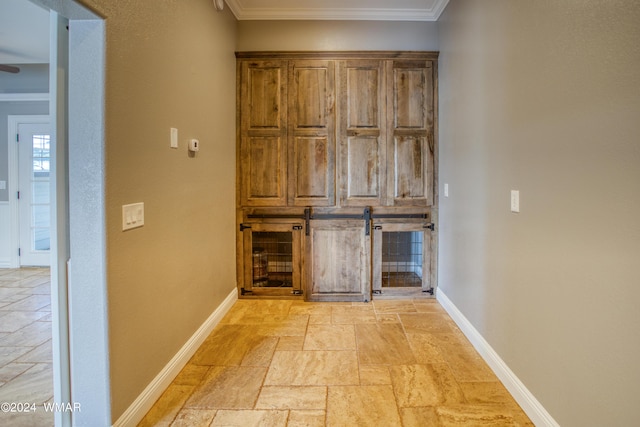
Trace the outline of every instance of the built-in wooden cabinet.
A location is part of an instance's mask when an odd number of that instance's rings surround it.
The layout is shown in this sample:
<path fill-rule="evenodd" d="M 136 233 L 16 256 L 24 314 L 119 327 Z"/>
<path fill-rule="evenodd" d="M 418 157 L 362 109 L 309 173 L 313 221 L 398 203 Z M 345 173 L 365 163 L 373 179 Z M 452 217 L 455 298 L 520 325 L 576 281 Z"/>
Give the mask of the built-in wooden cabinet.
<path fill-rule="evenodd" d="M 372 229 L 376 218 L 391 218 L 392 223 L 411 223 L 413 228 L 430 226 L 437 213 L 436 79 L 437 54 L 430 52 L 255 52 L 237 54 L 238 120 L 238 228 L 238 277 L 239 287 L 245 295 L 274 294 L 278 291 L 262 292 L 265 286 L 255 286 L 253 262 L 255 246 L 243 227 L 261 228 L 279 221 L 293 227 L 294 247 L 300 249 L 291 264 L 293 277 L 299 278 L 300 287 L 293 286 L 281 293 L 302 293 L 308 300 L 368 300 L 379 287 L 379 251 L 382 235 Z M 433 290 L 435 276 L 431 271 L 435 246 L 435 232 L 422 230 L 428 237 L 421 240 L 430 250 L 422 250 L 430 272 L 419 288 Z"/>

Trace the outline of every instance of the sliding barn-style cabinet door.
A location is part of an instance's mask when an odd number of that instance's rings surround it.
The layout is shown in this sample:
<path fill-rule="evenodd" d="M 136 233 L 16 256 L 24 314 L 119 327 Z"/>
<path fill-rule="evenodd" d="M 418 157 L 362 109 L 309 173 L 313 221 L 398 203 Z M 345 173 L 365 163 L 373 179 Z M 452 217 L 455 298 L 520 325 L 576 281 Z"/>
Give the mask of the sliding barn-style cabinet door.
<path fill-rule="evenodd" d="M 240 167 L 242 172 L 241 187 L 241 204 L 247 206 L 286 206 L 287 200 L 287 114 L 287 61 L 248 61 L 241 63 L 241 76 L 239 105 L 241 110 L 240 121 Z"/>
<path fill-rule="evenodd" d="M 335 206 L 335 61 L 298 60 L 289 62 L 289 90 L 288 115 L 289 119 L 288 182 L 288 201 L 290 206 Z"/>
<path fill-rule="evenodd" d="M 432 61 L 387 61 L 386 67 L 387 85 L 387 122 L 389 134 L 387 149 L 387 165 L 388 169 L 387 184 L 387 205 L 396 206 L 432 206 L 434 201 L 434 158 L 435 150 L 434 127 L 434 72 Z"/>
<path fill-rule="evenodd" d="M 342 206 L 382 206 L 385 197 L 386 171 L 386 130 L 384 81 L 384 70 L 383 61 L 373 60 L 349 60 L 339 62 L 340 97 L 339 154 L 340 171 L 339 181 L 340 202 Z"/>
<path fill-rule="evenodd" d="M 369 301 L 371 293 L 371 236 L 365 233 L 365 221 L 353 220 L 320 220 L 311 222 L 310 236 L 306 239 L 307 244 L 306 281 L 307 285 L 306 298 L 311 301 Z"/>

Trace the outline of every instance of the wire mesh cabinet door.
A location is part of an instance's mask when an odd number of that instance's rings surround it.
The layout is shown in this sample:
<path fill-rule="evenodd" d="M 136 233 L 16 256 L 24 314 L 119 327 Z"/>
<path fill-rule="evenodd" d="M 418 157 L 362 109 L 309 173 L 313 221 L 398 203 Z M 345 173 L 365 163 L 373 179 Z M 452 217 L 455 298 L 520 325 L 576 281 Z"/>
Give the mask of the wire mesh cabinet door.
<path fill-rule="evenodd" d="M 420 289 L 424 292 L 428 292 L 432 289 L 431 280 L 431 230 L 427 228 L 421 223 L 375 223 L 373 237 L 373 272 L 372 285 L 374 295 L 403 290 Z"/>
<path fill-rule="evenodd" d="M 295 223 L 259 223 L 244 224 L 243 237 L 244 276 L 242 293 L 260 295 L 301 295 L 301 267 L 302 225 Z"/>

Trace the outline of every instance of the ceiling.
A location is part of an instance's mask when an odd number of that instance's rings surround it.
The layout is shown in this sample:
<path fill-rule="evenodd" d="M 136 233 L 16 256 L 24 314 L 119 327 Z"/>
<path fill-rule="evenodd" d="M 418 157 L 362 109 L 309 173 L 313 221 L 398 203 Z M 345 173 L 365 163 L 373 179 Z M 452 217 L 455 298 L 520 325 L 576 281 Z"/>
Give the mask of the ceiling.
<path fill-rule="evenodd" d="M 436 21 L 449 0 L 224 0 L 238 20 L 376 20 L 399 21 Z M 0 64 L 18 64 L 47 63 L 49 59 L 49 15 L 47 11 L 27 0 L 0 0 Z"/>
<path fill-rule="evenodd" d="M 49 12 L 27 0 L 0 0 L 0 64 L 18 64 L 49 63 Z"/>

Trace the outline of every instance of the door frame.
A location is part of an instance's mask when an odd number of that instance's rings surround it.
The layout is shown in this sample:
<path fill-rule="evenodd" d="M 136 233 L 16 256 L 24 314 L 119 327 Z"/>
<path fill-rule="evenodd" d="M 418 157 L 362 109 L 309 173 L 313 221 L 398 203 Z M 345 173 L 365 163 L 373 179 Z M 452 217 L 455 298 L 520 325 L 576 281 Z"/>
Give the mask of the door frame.
<path fill-rule="evenodd" d="M 8 115 L 8 177 L 9 183 L 8 187 L 10 216 L 10 245 L 11 249 L 10 264 L 9 268 L 20 268 L 20 259 L 18 255 L 19 241 L 19 226 L 20 222 L 19 205 L 17 197 L 18 186 L 19 168 L 18 148 L 15 140 L 15 136 L 18 132 L 18 128 L 20 124 L 30 124 L 46 122 L 50 123 L 51 119 L 51 115 Z M 48 94 L 45 100 L 49 100 Z"/>
<path fill-rule="evenodd" d="M 52 64 L 54 59 L 59 63 L 54 72 L 50 67 L 51 115 L 55 111 L 59 113 L 55 119 L 56 127 L 56 195 L 58 223 L 52 248 L 57 251 L 56 270 L 52 269 L 52 295 L 56 294 L 57 302 L 52 301 L 52 313 L 54 317 L 54 398 L 56 402 L 81 403 L 82 411 L 55 413 L 55 426 L 80 425 L 112 425 L 111 413 L 106 268 L 105 128 L 105 97 L 106 43 L 105 20 L 82 6 L 77 0 L 32 0 L 50 10 L 51 46 Z"/>
<path fill-rule="evenodd" d="M 53 373 L 54 401 L 59 404 L 81 403 L 83 409 L 78 412 L 63 411 L 54 413 L 55 427 L 77 425 L 112 425 L 111 413 L 106 268 L 105 133 L 106 26 L 104 17 L 83 5 L 83 0 L 28 0 L 50 11 L 50 107 L 49 112 L 56 136 L 56 191 L 57 222 L 52 228 L 52 291 Z"/>
<path fill-rule="evenodd" d="M 20 94 L 15 96 L 0 93 L 0 101 L 50 101 L 49 113 L 54 133 L 58 132 L 57 125 L 67 130 L 57 145 L 59 157 L 67 171 L 59 170 L 55 198 L 65 195 L 59 206 L 68 205 L 68 210 L 57 218 L 58 225 L 53 225 L 52 234 L 62 246 L 68 245 L 73 262 L 73 269 L 67 257 L 57 255 L 52 241 L 52 328 L 54 401 L 59 404 L 82 403 L 82 412 L 59 411 L 54 414 L 55 426 L 86 425 L 112 425 L 111 413 L 106 271 L 105 161 L 105 106 L 106 34 L 104 17 L 82 5 L 82 0 L 26 0 L 39 5 L 50 12 L 52 65 L 67 55 L 69 66 L 59 70 L 50 64 L 50 94 Z M 65 35 L 66 18 L 73 29 Z M 9 189 L 13 188 L 13 179 L 9 178 Z M 17 263 L 17 252 L 11 262 Z M 56 118 L 54 111 L 61 111 Z"/>

